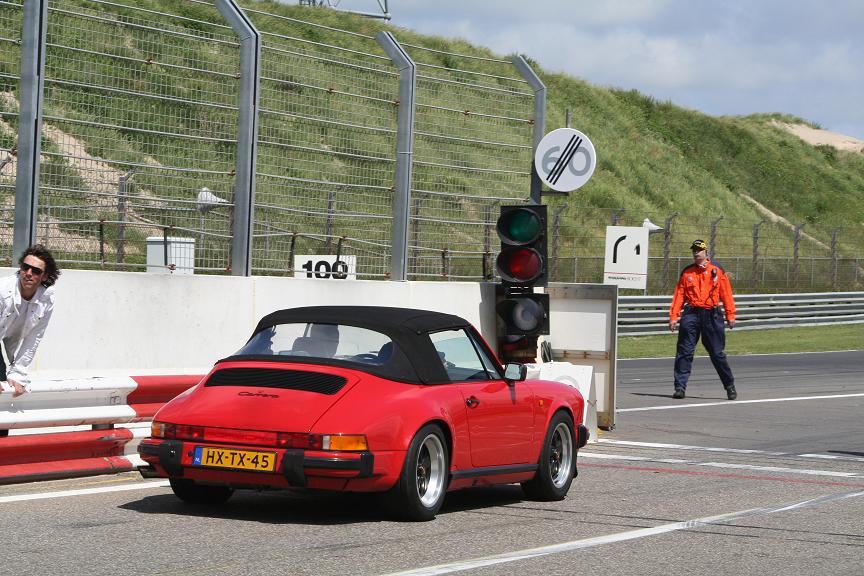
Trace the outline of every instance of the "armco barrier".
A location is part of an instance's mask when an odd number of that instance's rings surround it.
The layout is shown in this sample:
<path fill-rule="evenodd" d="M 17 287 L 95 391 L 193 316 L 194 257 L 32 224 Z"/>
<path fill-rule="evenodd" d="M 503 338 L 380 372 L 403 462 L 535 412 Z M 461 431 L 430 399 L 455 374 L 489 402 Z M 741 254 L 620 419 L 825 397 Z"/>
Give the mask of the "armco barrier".
<path fill-rule="evenodd" d="M 864 292 L 846 292 L 842 293 L 758 294 L 735 295 L 736 310 L 736 330 L 832 324 L 864 323 Z M 671 296 L 620 296 L 618 300 L 618 334 L 631 336 L 669 333 L 668 313 L 671 302 Z"/>
<path fill-rule="evenodd" d="M 13 399 L 8 390 L 0 395 L 0 429 L 14 430 L 64 426 L 92 425 L 95 429 L 82 431 L 16 434 L 0 438 L 0 484 L 98 474 L 132 470 L 138 461 L 137 455 L 131 456 L 140 437 L 148 435 L 149 429 L 113 428 L 114 425 L 149 421 L 163 404 L 201 380 L 202 375 L 181 375 L 177 376 L 145 376 L 33 381 L 31 393 Z"/>
<path fill-rule="evenodd" d="M 202 375 L 147 376 L 34 381 L 32 393 L 13 399 L 8 392 L 0 394 L 0 429 L 26 429 L 27 433 L 0 437 L 0 485 L 25 482 L 132 471 L 141 462 L 135 452 L 138 442 L 149 434 L 149 427 L 127 428 L 113 426 L 150 421 L 162 405 L 201 380 Z M 597 427 L 596 401 L 591 367 L 574 365 L 563 362 L 530 365 L 531 377 L 562 381 L 579 389 L 586 401 L 583 419 L 591 434 L 590 441 L 596 441 Z M 42 433 L 37 428 L 92 425 L 95 429 Z"/>

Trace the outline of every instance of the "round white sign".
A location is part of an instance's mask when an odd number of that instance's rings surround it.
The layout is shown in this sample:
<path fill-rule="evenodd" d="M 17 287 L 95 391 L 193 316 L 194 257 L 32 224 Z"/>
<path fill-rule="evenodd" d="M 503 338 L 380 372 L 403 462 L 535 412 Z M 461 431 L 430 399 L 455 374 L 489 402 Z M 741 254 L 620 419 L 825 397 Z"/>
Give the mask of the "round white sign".
<path fill-rule="evenodd" d="M 569 128 L 560 128 L 549 133 L 542 139 L 535 152 L 534 162 L 535 168 L 541 180 L 553 190 L 564 192 L 576 190 L 585 184 L 592 177 L 596 164 L 596 153 L 593 145 L 586 135 L 577 130 Z"/>

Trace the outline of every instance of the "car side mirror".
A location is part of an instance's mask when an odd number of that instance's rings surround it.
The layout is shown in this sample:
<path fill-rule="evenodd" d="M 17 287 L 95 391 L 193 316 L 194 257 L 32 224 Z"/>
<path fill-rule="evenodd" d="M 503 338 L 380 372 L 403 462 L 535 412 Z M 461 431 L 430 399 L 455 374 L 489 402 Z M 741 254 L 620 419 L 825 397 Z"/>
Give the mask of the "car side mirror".
<path fill-rule="evenodd" d="M 509 363 L 505 366 L 504 379 L 509 382 L 524 381 L 527 375 L 527 365 L 516 363 Z"/>

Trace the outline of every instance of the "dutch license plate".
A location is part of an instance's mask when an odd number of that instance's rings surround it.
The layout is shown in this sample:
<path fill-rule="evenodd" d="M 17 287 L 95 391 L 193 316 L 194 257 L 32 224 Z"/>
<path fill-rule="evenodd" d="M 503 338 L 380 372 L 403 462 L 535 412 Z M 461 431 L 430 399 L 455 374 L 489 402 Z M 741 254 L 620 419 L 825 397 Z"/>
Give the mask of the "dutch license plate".
<path fill-rule="evenodd" d="M 273 472 L 276 465 L 276 453 L 239 450 L 199 446 L 194 449 L 192 465 L 197 466 L 227 468 L 231 469 Z"/>

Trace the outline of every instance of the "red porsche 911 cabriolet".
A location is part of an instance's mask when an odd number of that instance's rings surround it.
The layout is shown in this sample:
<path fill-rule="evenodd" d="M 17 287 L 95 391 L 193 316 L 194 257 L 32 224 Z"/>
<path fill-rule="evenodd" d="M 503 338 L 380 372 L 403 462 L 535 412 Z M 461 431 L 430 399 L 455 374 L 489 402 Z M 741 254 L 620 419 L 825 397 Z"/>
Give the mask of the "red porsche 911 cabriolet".
<path fill-rule="evenodd" d="M 361 492 L 385 492 L 395 514 L 410 521 L 434 519 L 447 491 L 482 485 L 520 483 L 529 498 L 556 501 L 565 498 L 576 472 L 577 450 L 586 444 L 588 433 L 582 422 L 584 401 L 577 389 L 558 382 L 525 379 L 525 367 L 516 363 L 502 367 L 482 337 L 465 319 L 452 315 L 415 309 L 351 306 L 321 306 L 280 310 L 263 318 L 246 344 L 233 355 L 217 362 L 212 371 L 198 384 L 164 405 L 154 417 L 151 436 L 141 441 L 138 450 L 146 465 L 139 468 L 143 476 L 169 478 L 174 493 L 185 502 L 222 503 L 237 489 L 312 489 Z"/>

